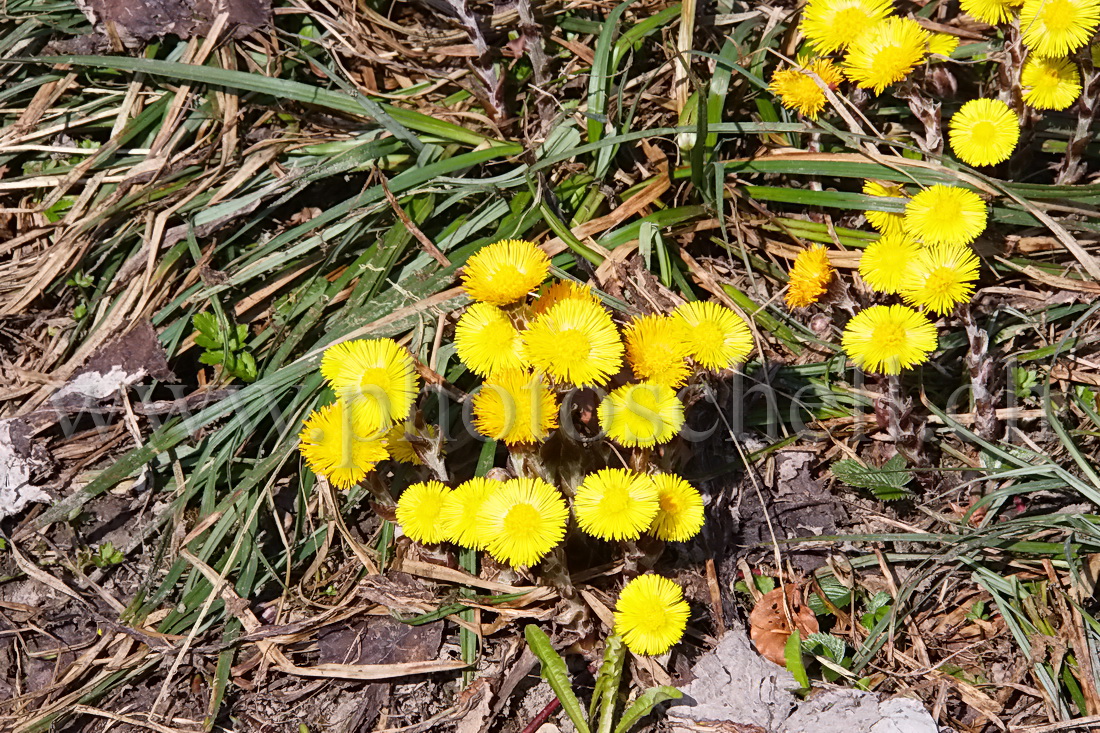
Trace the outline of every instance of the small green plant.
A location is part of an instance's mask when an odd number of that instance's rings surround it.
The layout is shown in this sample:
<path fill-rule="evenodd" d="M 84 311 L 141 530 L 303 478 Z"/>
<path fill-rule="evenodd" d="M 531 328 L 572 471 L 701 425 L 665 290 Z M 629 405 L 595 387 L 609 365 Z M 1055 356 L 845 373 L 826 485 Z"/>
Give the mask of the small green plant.
<path fill-rule="evenodd" d="M 875 498 L 884 501 L 892 501 L 908 498 L 911 493 L 904 488 L 912 479 L 912 473 L 906 470 L 906 459 L 900 454 L 896 454 L 884 463 L 881 468 L 865 465 L 853 459 L 843 459 L 833 463 L 830 470 L 840 480 L 852 486 L 871 491 Z"/>
<path fill-rule="evenodd" d="M 553 689 L 562 707 L 579 733 L 627 733 L 659 703 L 683 697 L 679 690 L 664 685 L 647 689 L 632 702 L 616 720 L 616 712 L 623 669 L 627 651 L 621 637 L 611 636 L 606 639 L 603 661 L 597 674 L 591 702 L 586 713 L 571 686 L 566 664 L 545 633 L 535 625 L 527 625 L 523 633 L 532 651 L 541 661 L 541 675 Z"/>
<path fill-rule="evenodd" d="M 112 542 L 108 541 L 100 545 L 95 553 L 90 555 L 89 560 L 94 565 L 99 568 L 104 568 L 120 564 L 124 561 L 124 556 L 122 552 L 115 548 Z"/>
<path fill-rule="evenodd" d="M 248 336 L 248 328 L 244 325 L 231 326 L 227 323 L 223 329 L 219 325 L 219 320 L 213 313 L 198 313 L 193 318 L 193 323 L 199 334 L 195 339 L 195 343 L 206 351 L 198 358 L 201 363 L 211 365 L 221 364 L 225 373 L 246 382 L 256 381 L 258 372 L 254 357 L 245 349 Z"/>
<path fill-rule="evenodd" d="M 1026 399 L 1031 397 L 1033 389 L 1039 385 L 1039 376 L 1037 371 L 1017 367 L 1012 370 L 1013 391 L 1018 399 Z"/>
<path fill-rule="evenodd" d="M 890 595 L 884 591 L 880 591 L 873 596 L 867 603 L 865 613 L 860 616 L 860 624 L 869 630 L 890 613 L 893 605 L 892 599 Z"/>

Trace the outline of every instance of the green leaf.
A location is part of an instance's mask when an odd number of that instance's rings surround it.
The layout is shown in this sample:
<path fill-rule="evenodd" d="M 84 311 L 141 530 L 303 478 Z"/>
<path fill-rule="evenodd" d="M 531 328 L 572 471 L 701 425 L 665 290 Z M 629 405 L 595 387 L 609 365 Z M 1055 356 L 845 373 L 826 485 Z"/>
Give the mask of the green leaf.
<path fill-rule="evenodd" d="M 802 657 L 802 645 L 800 633 L 796 628 L 789 637 L 785 646 L 784 654 L 787 668 L 801 688 L 805 690 L 810 688 L 810 684 L 808 676 Z"/>
<path fill-rule="evenodd" d="M 580 702 L 572 689 L 565 661 L 553 647 L 551 641 L 543 631 L 534 625 L 527 625 L 524 630 L 524 635 L 532 651 L 541 662 L 541 675 L 548 683 L 556 695 L 563 709 L 569 717 L 579 733 L 591 733 Z"/>
<path fill-rule="evenodd" d="M 200 363 L 211 365 L 217 365 L 222 363 L 224 358 L 224 352 L 220 350 L 213 350 L 209 351 L 205 351 L 199 358 Z"/>
<path fill-rule="evenodd" d="M 626 653 L 621 637 L 613 634 L 605 640 L 604 658 L 596 678 L 589 710 L 589 721 L 598 721 L 597 733 L 610 733 L 614 720 L 614 715 Z"/>
<path fill-rule="evenodd" d="M 832 605 L 838 608 L 846 608 L 851 602 L 851 591 L 845 587 L 833 574 L 823 574 L 817 578 L 819 585 Z M 813 612 L 817 615 L 829 614 L 831 611 L 816 592 L 809 595 L 807 602 Z"/>
<path fill-rule="evenodd" d="M 195 314 L 192 319 L 194 327 L 202 334 L 220 343 L 220 336 L 216 317 L 211 313 L 204 312 Z"/>
<path fill-rule="evenodd" d="M 634 701 L 624 713 L 613 733 L 626 733 L 640 720 L 650 713 L 655 706 L 668 700 L 680 699 L 683 695 L 678 689 L 667 686 L 658 686 L 645 691 Z"/>
<path fill-rule="evenodd" d="M 839 664 L 843 662 L 846 649 L 846 644 L 844 640 L 834 635 L 821 632 L 817 632 L 807 636 L 802 645 L 803 650 L 810 653 L 815 653 L 816 648 L 821 648 L 824 652 L 826 657 Z"/>
<path fill-rule="evenodd" d="M 238 360 L 236 366 L 232 371 L 233 375 L 242 380 L 242 381 L 251 382 L 257 378 L 258 372 L 255 360 L 252 354 L 246 352 L 242 352 L 237 356 Z"/>
<path fill-rule="evenodd" d="M 221 348 L 222 344 L 218 339 L 210 337 L 200 333 L 200 335 L 196 336 L 194 340 L 197 345 L 206 350 L 215 350 Z"/>
<path fill-rule="evenodd" d="M 832 473 L 840 480 L 854 487 L 870 490 L 875 497 L 884 501 L 889 501 L 907 498 L 912 494 L 903 488 L 912 478 L 912 474 L 906 470 L 905 458 L 898 453 L 890 459 L 880 468 L 865 465 L 853 459 L 844 459 L 834 462 L 831 467 Z"/>

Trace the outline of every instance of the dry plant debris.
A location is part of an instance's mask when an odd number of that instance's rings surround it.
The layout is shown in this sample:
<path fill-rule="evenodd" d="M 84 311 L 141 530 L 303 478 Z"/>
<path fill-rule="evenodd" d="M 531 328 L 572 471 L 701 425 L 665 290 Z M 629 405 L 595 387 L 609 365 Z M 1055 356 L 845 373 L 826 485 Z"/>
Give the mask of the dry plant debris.
<path fill-rule="evenodd" d="M 529 624 L 546 630 L 579 701 L 610 700 L 610 720 L 629 716 L 619 701 L 671 684 L 701 703 L 714 680 L 758 690 L 788 673 L 753 650 L 750 635 L 811 694 L 745 695 L 756 707 L 685 705 L 666 702 L 634 730 L 815 730 L 833 703 L 866 720 L 885 712 L 959 731 L 1083 729 L 1100 722 L 1098 567 L 1100 368 L 1097 361 L 1099 5 L 1096 0 L 830 0 L 750 2 L 418 0 L 414 2 L 50 3 L 9 0 L 0 10 L 0 723 L 10 730 L 504 731 L 568 725 L 522 634 Z M 324 356 L 339 344 L 384 343 L 404 361 L 405 405 L 359 431 L 378 443 L 309 456 L 323 436 L 302 429 L 317 410 L 338 427 L 356 380 L 324 373 Z M 533 491 L 557 507 L 545 536 L 511 544 L 460 501 L 474 478 Z M 598 682 L 601 658 L 624 627 L 623 590 L 645 578 L 667 578 L 666 618 L 629 613 L 641 638 L 615 686 Z M 538 282 L 514 272 L 488 284 L 479 266 L 502 240 L 537 244 Z M 732 354 L 687 343 L 669 324 L 739 323 Z M 605 351 L 586 361 L 561 333 L 581 320 Z M 501 396 L 535 384 L 541 398 L 517 424 Z M 562 308 L 544 280 L 567 282 L 582 304 Z M 731 668 L 714 660 L 728 646 L 741 662 Z M 451 504 L 445 529 L 429 499 Z M 370 423 L 372 412 L 348 403 L 347 414 Z M 786 654 L 794 620 L 802 654 Z M 696 514 L 669 512 L 676 496 Z"/>

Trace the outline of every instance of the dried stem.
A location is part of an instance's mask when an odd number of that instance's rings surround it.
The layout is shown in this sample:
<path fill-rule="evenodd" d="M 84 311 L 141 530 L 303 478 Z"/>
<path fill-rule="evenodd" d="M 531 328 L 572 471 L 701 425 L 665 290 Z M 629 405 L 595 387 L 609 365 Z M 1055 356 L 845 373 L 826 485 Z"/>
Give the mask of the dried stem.
<path fill-rule="evenodd" d="M 1097 107 L 1100 102 L 1100 74 L 1094 66 L 1088 48 L 1083 53 L 1079 54 L 1083 83 L 1082 93 L 1076 103 L 1076 108 L 1078 113 L 1077 124 L 1073 134 L 1069 141 L 1063 161 L 1059 169 L 1056 182 L 1060 185 L 1074 184 L 1086 173 L 1085 154 L 1087 146 L 1094 138 L 1092 127 L 1096 117 Z"/>
<path fill-rule="evenodd" d="M 899 375 L 886 375 L 885 380 L 885 390 L 876 403 L 876 409 L 897 449 L 913 467 L 922 468 L 931 466 L 920 435 L 921 426 L 912 413 L 912 400 L 902 397 Z"/>
<path fill-rule="evenodd" d="M 984 439 L 994 442 L 999 432 L 999 422 L 996 415 L 996 401 L 997 391 L 995 385 L 997 373 L 995 361 L 990 354 L 989 338 L 987 332 L 978 326 L 973 317 L 969 305 L 964 305 L 960 310 L 969 344 L 969 350 L 966 356 L 966 364 L 970 374 L 972 399 L 975 416 L 975 432 Z"/>
<path fill-rule="evenodd" d="M 478 54 L 471 64 L 471 67 L 484 87 L 485 93 L 484 101 L 487 105 L 487 112 L 495 121 L 505 118 L 505 106 L 503 96 L 503 83 L 492 64 L 490 49 L 475 15 L 469 10 L 466 0 L 444 0 L 470 38 Z"/>
<path fill-rule="evenodd" d="M 554 97 L 544 90 L 550 80 L 548 59 L 543 44 L 543 30 L 531 8 L 530 0 L 517 0 L 516 7 L 520 20 L 520 27 L 526 51 L 532 65 L 534 86 L 542 93 L 537 93 L 535 103 L 538 120 L 538 136 L 543 139 L 549 132 L 555 118 Z"/>

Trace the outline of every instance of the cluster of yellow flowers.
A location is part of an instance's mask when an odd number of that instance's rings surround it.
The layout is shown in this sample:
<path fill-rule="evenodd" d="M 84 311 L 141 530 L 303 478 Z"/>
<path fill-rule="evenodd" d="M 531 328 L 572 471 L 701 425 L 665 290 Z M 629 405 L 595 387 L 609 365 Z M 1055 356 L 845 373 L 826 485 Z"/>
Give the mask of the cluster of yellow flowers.
<path fill-rule="evenodd" d="M 486 437 L 506 443 L 513 452 L 527 451 L 558 428 L 559 414 L 574 419 L 563 398 L 576 388 L 596 388 L 606 393 L 595 412 L 604 436 L 627 449 L 639 449 L 630 465 L 647 466 L 649 448 L 671 441 L 684 424 L 684 408 L 676 391 L 700 371 L 725 369 L 746 358 L 754 343 L 747 323 L 728 308 L 708 302 L 687 302 L 668 315 L 646 315 L 630 319 L 620 328 L 594 292 L 580 284 L 566 280 L 545 285 L 551 264 L 547 255 L 530 241 L 505 240 L 484 248 L 469 260 L 463 274 L 463 288 L 473 301 L 455 324 L 454 349 L 465 366 L 484 381 L 470 399 L 474 427 Z M 535 475 L 501 481 L 477 476 L 452 488 L 434 479 L 408 485 L 397 500 L 396 519 L 409 539 L 425 544 L 450 543 L 484 552 L 512 567 L 534 566 L 564 540 L 571 513 L 579 530 L 600 540 L 636 541 L 646 534 L 661 541 L 686 541 L 698 533 L 704 522 L 703 500 L 698 491 L 680 476 L 652 469 L 646 472 L 610 467 L 586 475 L 570 496 Z M 300 434 L 300 451 L 311 469 L 342 489 L 354 486 L 385 459 L 424 464 L 408 433 L 431 433 L 413 413 L 422 370 L 409 351 L 390 338 L 347 341 L 325 350 L 320 371 L 337 400 L 311 413 Z M 678 585 L 662 576 L 642 575 L 627 583 L 617 605 L 615 629 L 635 653 L 660 654 L 681 638 L 690 612 Z M 524 460 L 516 462 L 519 473 L 535 473 Z"/>
<path fill-rule="evenodd" d="M 413 484 L 401 494 L 395 514 L 406 535 L 415 541 L 427 544 L 450 542 L 463 547 L 486 551 L 500 562 L 516 567 L 535 565 L 563 540 L 570 512 L 562 493 L 539 478 L 520 478 L 503 481 L 475 477 L 452 490 L 436 480 Z M 587 476 L 574 495 L 573 508 L 577 524 L 588 535 L 605 540 L 637 540 L 645 533 L 662 540 L 684 541 L 694 536 L 703 526 L 703 501 L 697 490 L 676 474 L 643 474 L 624 469 L 608 468 Z"/>
<path fill-rule="evenodd" d="M 927 31 L 914 19 L 892 15 L 892 0 L 809 0 L 804 8 L 800 29 L 816 55 L 799 56 L 797 67 L 779 69 L 773 74 L 769 88 L 785 106 L 815 120 L 826 104 L 826 88 L 836 90 L 845 76 L 859 87 L 871 89 L 877 94 L 901 81 L 932 55 L 949 56 L 959 44 L 955 36 Z M 1024 102 L 1036 109 L 1062 110 L 1071 105 L 1081 94 L 1081 75 L 1069 54 L 1088 43 L 1100 24 L 1100 0 L 962 0 L 961 8 L 976 19 L 992 24 L 1018 23 L 1024 45 L 1030 53 L 1019 74 Z M 968 101 L 951 119 L 949 137 L 953 152 L 968 165 L 993 165 L 1009 158 L 1019 139 L 1019 117 L 1008 105 L 998 99 L 976 99 Z M 827 54 L 844 53 L 839 66 Z"/>
<path fill-rule="evenodd" d="M 846 324 L 842 342 L 845 350 L 855 363 L 867 371 L 895 374 L 924 362 L 937 345 L 936 329 L 926 312 L 944 316 L 971 299 L 979 273 L 979 260 L 969 245 L 985 229 L 987 220 L 985 204 L 976 193 L 956 186 L 934 185 L 909 197 L 903 186 L 867 180 L 862 190 L 867 195 L 908 199 L 904 214 L 876 211 L 865 212 L 869 223 L 882 234 L 861 253 L 859 275 L 872 290 L 885 296 L 899 296 L 903 303 L 874 305 L 861 311 Z M 807 292 L 825 292 L 821 285 L 834 277 L 825 246 L 817 245 L 800 252 L 791 271 L 787 302 L 796 307 L 817 301 L 818 297 L 802 297 Z M 800 294 L 793 303 L 791 293 Z"/>
<path fill-rule="evenodd" d="M 481 389 L 473 398 L 474 424 L 483 435 L 513 445 L 543 441 L 557 425 L 560 394 L 576 387 L 603 387 L 620 373 L 625 359 L 634 380 L 610 390 L 599 406 L 597 419 L 607 436 L 625 447 L 649 447 L 670 441 L 682 427 L 684 414 L 675 390 L 685 384 L 694 366 L 718 371 L 743 360 L 752 349 L 752 335 L 746 323 L 729 309 L 710 302 L 686 302 L 669 315 L 650 315 L 633 318 L 620 333 L 608 310 L 588 287 L 569 281 L 553 282 L 532 300 L 527 295 L 541 286 L 548 276 L 549 258 L 531 242 L 508 240 L 487 246 L 470 259 L 465 271 L 463 287 L 474 301 L 456 324 L 455 343 L 458 356 L 471 371 L 485 378 Z"/>

